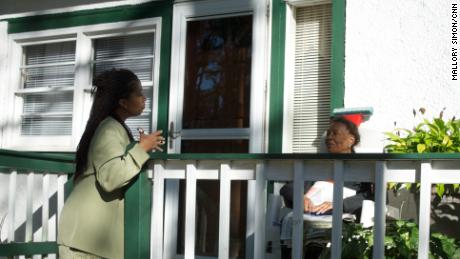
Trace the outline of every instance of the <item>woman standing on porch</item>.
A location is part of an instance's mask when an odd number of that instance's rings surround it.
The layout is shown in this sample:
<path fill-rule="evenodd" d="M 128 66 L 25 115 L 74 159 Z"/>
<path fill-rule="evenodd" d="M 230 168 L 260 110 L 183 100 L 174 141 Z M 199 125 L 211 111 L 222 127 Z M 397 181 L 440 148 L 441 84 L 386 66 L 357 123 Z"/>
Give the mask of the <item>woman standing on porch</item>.
<path fill-rule="evenodd" d="M 58 241 L 60 258 L 124 258 L 124 194 L 128 184 L 138 175 L 143 165 L 149 158 L 148 152 L 156 149 L 161 151 L 160 146 L 165 143 L 160 130 L 146 136 L 141 131 L 139 142 L 135 142 L 131 133 L 125 123 L 126 118 L 140 115 L 144 108 L 146 99 L 143 95 L 140 81 L 133 72 L 123 69 L 113 69 L 104 72 L 95 78 L 93 82 L 95 95 L 89 118 L 85 130 L 77 148 L 76 157 L 76 170 L 74 178 L 74 187 L 63 208 L 58 230 Z"/>

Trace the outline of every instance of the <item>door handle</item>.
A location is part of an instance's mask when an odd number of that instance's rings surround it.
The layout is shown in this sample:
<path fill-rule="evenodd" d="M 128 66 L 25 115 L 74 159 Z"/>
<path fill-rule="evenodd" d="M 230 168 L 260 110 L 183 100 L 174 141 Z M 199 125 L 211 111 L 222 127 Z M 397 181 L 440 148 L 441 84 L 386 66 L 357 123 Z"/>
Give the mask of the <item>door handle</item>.
<path fill-rule="evenodd" d="M 172 149 L 173 147 L 174 139 L 175 139 L 181 135 L 181 131 L 174 131 L 174 122 L 171 121 L 169 127 L 168 134 L 169 144 L 169 148 Z"/>

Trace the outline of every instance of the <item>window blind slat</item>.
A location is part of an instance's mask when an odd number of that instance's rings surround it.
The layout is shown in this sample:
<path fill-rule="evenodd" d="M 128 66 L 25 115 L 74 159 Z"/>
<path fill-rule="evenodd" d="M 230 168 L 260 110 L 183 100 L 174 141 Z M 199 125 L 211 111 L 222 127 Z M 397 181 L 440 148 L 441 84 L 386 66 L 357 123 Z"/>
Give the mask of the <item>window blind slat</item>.
<path fill-rule="evenodd" d="M 152 81 L 153 77 L 154 33 L 148 33 L 146 34 L 140 34 L 116 37 L 96 39 L 94 45 L 95 50 L 93 63 L 95 76 L 99 75 L 103 71 L 115 68 L 119 69 L 124 68 L 131 70 L 137 75 L 141 82 Z M 153 88 L 150 86 L 143 89 L 144 94 L 146 97 L 145 111 L 140 116 L 128 119 L 126 123 L 135 138 L 139 137 L 137 128 L 141 127 L 147 132 L 151 132 L 151 117 Z"/>
<path fill-rule="evenodd" d="M 72 112 L 73 108 L 73 92 L 60 92 L 56 93 L 50 92 L 52 93 L 34 94 L 28 94 L 24 96 L 23 107 L 23 114 L 26 115 L 30 113 L 36 113 L 57 112 L 55 113 L 64 112 Z"/>
<path fill-rule="evenodd" d="M 34 65 L 51 63 L 68 62 L 75 62 L 75 49 L 76 45 L 74 40 L 69 42 L 61 42 L 57 43 L 34 45 L 24 47 L 25 59 L 25 65 Z"/>
<path fill-rule="evenodd" d="M 21 134 L 25 136 L 47 136 L 54 135 L 59 136 L 72 135 L 72 116 L 62 116 L 58 117 L 54 116 L 52 117 L 38 117 L 26 118 L 28 117 L 23 118 L 21 125 Z"/>
<path fill-rule="evenodd" d="M 149 34 L 128 35 L 130 36 L 115 37 L 99 39 L 95 40 L 95 47 L 96 51 L 95 56 L 95 60 L 129 57 L 142 57 L 146 55 L 153 55 L 154 51 L 154 33 L 147 33 Z"/>
<path fill-rule="evenodd" d="M 75 56 L 75 41 L 63 42 L 33 45 L 24 47 L 23 51 L 24 55 L 24 62 L 21 71 L 23 82 L 23 88 L 28 89 L 42 87 L 73 87 L 74 82 Z M 50 91 L 41 93 L 25 93 L 21 95 L 23 103 L 23 109 L 21 117 L 21 135 L 26 136 L 67 136 L 72 135 L 73 91 L 59 92 Z"/>
<path fill-rule="evenodd" d="M 74 65 L 58 65 L 60 66 L 45 67 L 41 67 L 27 68 L 23 70 L 25 74 L 24 84 L 24 88 L 46 87 L 69 86 L 73 86 L 74 82 Z"/>
<path fill-rule="evenodd" d="M 293 106 L 293 121 L 292 152 L 316 152 L 319 148 L 320 137 L 327 128 L 329 123 L 330 105 L 330 73 L 331 51 L 331 4 L 324 4 L 322 5 L 308 6 L 296 9 L 295 55 L 295 59 Z"/>
<path fill-rule="evenodd" d="M 96 75 L 98 75 L 105 70 L 109 70 L 113 68 L 125 68 L 130 70 L 134 72 L 138 77 L 142 81 L 152 81 L 153 60 L 151 57 L 146 59 L 127 60 L 121 61 L 105 61 L 99 62 L 94 65 L 95 69 L 94 71 Z"/>

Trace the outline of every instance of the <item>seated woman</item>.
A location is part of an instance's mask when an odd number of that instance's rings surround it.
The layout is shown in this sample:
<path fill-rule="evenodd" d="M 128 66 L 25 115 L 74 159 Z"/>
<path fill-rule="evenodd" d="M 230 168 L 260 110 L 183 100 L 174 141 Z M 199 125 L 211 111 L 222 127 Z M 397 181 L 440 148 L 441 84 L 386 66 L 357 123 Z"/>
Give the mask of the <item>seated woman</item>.
<path fill-rule="evenodd" d="M 329 153 L 355 153 L 354 148 L 360 141 L 360 136 L 356 125 L 352 122 L 342 117 L 336 117 L 331 119 L 330 126 L 327 132 L 325 143 Z M 343 213 L 350 213 L 356 216 L 358 221 L 360 218 L 363 199 L 373 199 L 372 185 L 369 183 L 344 183 L 344 193 L 343 208 Z M 322 214 L 331 212 L 334 204 L 330 201 L 326 201 L 318 204 L 313 202 L 314 193 L 320 185 L 325 185 L 330 187 L 333 183 L 319 182 L 314 183 L 304 182 L 304 211 L 307 213 Z M 286 215 L 282 220 L 282 230 L 281 239 L 282 245 L 281 250 L 283 259 L 291 259 L 290 237 L 292 229 L 292 225 Z M 283 197 L 286 207 L 293 209 L 293 183 L 291 182 L 284 185 L 280 190 L 280 195 Z M 308 258 L 319 258 L 323 249 L 323 245 L 318 246 L 314 244 L 304 248 L 304 253 L 308 254 Z M 346 195 L 352 189 L 356 191 L 351 195 Z"/>
<path fill-rule="evenodd" d="M 360 136 L 356 125 L 352 122 L 342 117 L 331 118 L 330 128 L 328 129 L 325 142 L 329 153 L 355 153 L 354 148 L 360 141 Z M 362 205 L 362 201 L 366 199 L 373 199 L 372 186 L 370 183 L 361 183 L 357 184 L 353 183 L 345 183 L 344 185 L 348 188 L 356 190 L 356 194 L 352 196 L 345 198 L 343 202 L 343 212 L 356 215 L 356 216 L 359 221 Z M 305 181 L 304 188 L 304 211 L 319 214 L 323 214 L 331 211 L 333 207 L 332 202 L 328 201 L 315 205 L 310 198 L 312 193 L 311 187 L 311 183 Z M 284 200 L 286 207 L 292 208 L 293 202 L 293 183 L 291 182 L 286 184 L 281 188 L 280 193 Z"/>

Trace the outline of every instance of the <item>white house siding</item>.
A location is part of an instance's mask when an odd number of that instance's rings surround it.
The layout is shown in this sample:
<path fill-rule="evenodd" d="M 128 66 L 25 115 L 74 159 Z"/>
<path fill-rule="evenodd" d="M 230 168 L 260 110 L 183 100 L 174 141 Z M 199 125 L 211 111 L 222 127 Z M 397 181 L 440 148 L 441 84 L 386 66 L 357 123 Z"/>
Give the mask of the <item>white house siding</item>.
<path fill-rule="evenodd" d="M 7 71 L 6 73 L 7 63 L 8 51 L 7 44 L 8 40 L 7 29 L 7 22 L 0 22 L 0 80 L 1 82 L 5 82 L 7 78 Z M 4 116 L 0 116 L 0 140 L 2 137 L 3 133 L 3 129 L 5 125 L 4 119 L 3 121 Z M 4 105 L 5 103 L 3 98 L 0 94 L 0 101 L 2 102 L 0 105 L 0 114 L 5 114 L 6 111 Z"/>
<path fill-rule="evenodd" d="M 73 0 L 59 1 L 51 0 L 29 1 L 6 0 L 2 0 L 0 4 L 0 16 L 4 15 L 8 15 L 15 14 L 13 15 L 21 14 L 28 15 L 39 14 L 42 12 L 53 12 L 57 9 L 67 10 L 65 8 L 69 8 L 73 9 L 80 6 L 80 9 L 88 9 L 87 6 L 92 4 L 95 8 L 107 6 L 113 6 L 122 3 L 145 2 L 145 0 Z"/>
<path fill-rule="evenodd" d="M 460 78 L 456 81 L 452 81 L 451 47 L 460 48 L 460 42 L 456 45 L 451 45 L 452 27 L 452 4 L 456 4 L 460 9 L 460 0 L 443 1 L 435 0 L 348 0 L 346 4 L 345 84 L 345 107 L 351 107 L 370 106 L 374 108 L 374 114 L 366 126 L 379 131 L 387 131 L 393 129 L 395 120 L 401 126 L 411 128 L 414 124 L 412 109 L 423 107 L 427 109 L 427 118 L 437 115 L 446 106 L 445 116 L 460 118 Z"/>

